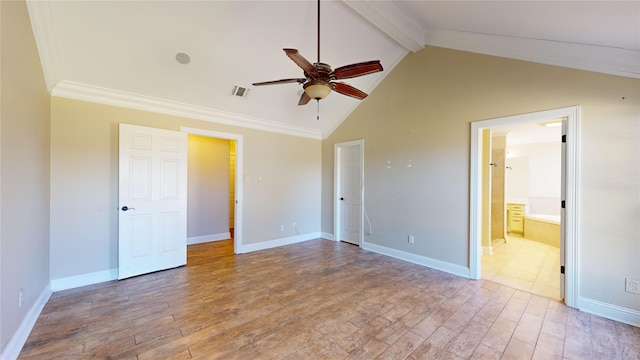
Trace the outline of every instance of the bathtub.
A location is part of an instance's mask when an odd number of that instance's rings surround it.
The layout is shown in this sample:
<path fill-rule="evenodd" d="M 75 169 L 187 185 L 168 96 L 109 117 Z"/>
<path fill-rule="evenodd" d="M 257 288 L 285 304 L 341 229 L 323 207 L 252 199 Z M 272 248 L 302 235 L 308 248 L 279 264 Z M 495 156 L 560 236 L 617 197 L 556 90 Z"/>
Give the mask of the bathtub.
<path fill-rule="evenodd" d="M 544 243 L 552 246 L 559 247 L 560 245 L 560 216 L 541 214 L 526 214 L 524 220 L 524 237 L 528 239 Z"/>

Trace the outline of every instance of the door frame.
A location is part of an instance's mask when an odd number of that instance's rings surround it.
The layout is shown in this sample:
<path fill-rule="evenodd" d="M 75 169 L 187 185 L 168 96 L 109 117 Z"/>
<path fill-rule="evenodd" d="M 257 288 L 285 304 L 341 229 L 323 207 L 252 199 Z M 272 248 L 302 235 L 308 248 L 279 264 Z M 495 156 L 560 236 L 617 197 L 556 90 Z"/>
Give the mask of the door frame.
<path fill-rule="evenodd" d="M 188 134 L 232 141 L 236 141 L 235 194 L 234 227 L 234 253 L 239 254 L 243 253 L 243 226 L 243 153 L 243 136 L 238 134 L 221 132 L 195 128 L 181 126 L 180 131 Z"/>
<path fill-rule="evenodd" d="M 470 200 L 470 220 L 469 228 L 470 232 L 469 257 L 470 278 L 479 280 L 481 273 L 481 248 L 482 184 L 481 178 L 482 152 L 482 130 L 498 126 L 536 122 L 544 120 L 566 118 L 566 156 L 563 185 L 566 189 L 565 196 L 564 222 L 565 278 L 565 305 L 577 308 L 579 291 L 579 252 L 578 203 L 579 185 L 578 181 L 579 149 L 579 130 L 581 106 L 572 106 L 563 108 L 472 122 L 471 127 Z"/>
<path fill-rule="evenodd" d="M 342 188 L 341 173 L 342 161 L 340 156 L 342 148 L 358 146 L 359 148 L 360 164 L 360 198 L 358 214 L 358 230 L 359 234 L 358 241 L 358 246 L 362 247 L 364 243 L 364 139 L 357 140 L 349 141 L 334 144 L 334 194 L 333 198 L 334 212 L 333 227 L 335 241 L 338 242 L 342 240 L 340 231 L 341 225 L 341 218 L 342 212 L 339 200 L 340 194 L 340 189 Z"/>

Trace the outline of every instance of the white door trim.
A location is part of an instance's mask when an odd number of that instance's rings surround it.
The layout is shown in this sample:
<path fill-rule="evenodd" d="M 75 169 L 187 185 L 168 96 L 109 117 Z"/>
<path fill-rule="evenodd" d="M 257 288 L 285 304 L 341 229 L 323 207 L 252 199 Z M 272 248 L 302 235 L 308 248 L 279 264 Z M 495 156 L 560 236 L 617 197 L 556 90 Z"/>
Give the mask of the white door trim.
<path fill-rule="evenodd" d="M 334 195 L 333 199 L 334 211 L 333 210 L 334 217 L 333 221 L 334 225 L 333 231 L 335 241 L 341 241 L 341 207 L 338 199 L 340 196 L 339 191 L 341 187 L 341 178 L 340 174 L 341 164 L 340 150 L 344 147 L 359 146 L 360 166 L 360 197 L 358 223 L 359 221 L 359 237 L 358 242 L 360 247 L 362 247 L 364 242 L 364 139 L 350 141 L 334 144 Z"/>
<path fill-rule="evenodd" d="M 235 203 L 234 224 L 234 253 L 238 254 L 242 253 L 243 227 L 243 141 L 243 136 L 238 134 L 228 133 L 195 128 L 181 126 L 180 131 L 188 134 L 208 137 L 228 140 L 232 141 L 236 141 L 236 154 L 235 195 L 236 205 Z"/>
<path fill-rule="evenodd" d="M 481 272 L 481 195 L 481 148 L 482 130 L 493 127 L 513 124 L 517 124 L 551 119 L 566 118 L 567 122 L 567 132 L 565 174 L 564 184 L 566 188 L 565 208 L 566 214 L 565 219 L 565 304 L 571 307 L 578 307 L 579 283 L 579 268 L 578 203 L 579 185 L 578 181 L 579 147 L 579 129 L 581 106 L 574 106 L 564 108 L 473 122 L 471 124 L 470 201 L 470 237 L 469 256 L 470 278 L 479 279 Z"/>

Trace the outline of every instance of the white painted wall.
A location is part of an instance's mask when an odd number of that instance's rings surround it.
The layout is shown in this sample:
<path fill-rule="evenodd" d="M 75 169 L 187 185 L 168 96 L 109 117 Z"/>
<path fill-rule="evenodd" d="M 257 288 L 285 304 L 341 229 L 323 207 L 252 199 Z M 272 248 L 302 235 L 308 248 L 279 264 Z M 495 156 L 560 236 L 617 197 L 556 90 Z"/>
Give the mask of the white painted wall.
<path fill-rule="evenodd" d="M 560 141 L 555 142 L 514 145 L 508 145 L 507 150 L 511 156 L 518 157 L 524 157 L 528 159 L 528 167 L 522 170 L 526 172 L 528 187 L 527 195 L 535 197 L 560 197 L 561 159 L 561 154 Z M 507 164 L 514 166 L 509 157 Z M 521 169 L 513 169 L 514 172 Z"/>
<path fill-rule="evenodd" d="M 507 165 L 512 168 L 506 172 L 507 189 L 507 199 L 516 199 L 528 203 L 527 212 L 560 216 L 561 186 L 561 141 L 552 142 L 510 145 L 506 148 L 511 157 L 507 159 Z"/>
<path fill-rule="evenodd" d="M 529 196 L 530 171 L 529 168 L 529 157 L 525 156 L 519 156 L 507 158 L 506 163 L 511 169 L 506 169 L 506 198 L 507 202 L 526 202 Z"/>

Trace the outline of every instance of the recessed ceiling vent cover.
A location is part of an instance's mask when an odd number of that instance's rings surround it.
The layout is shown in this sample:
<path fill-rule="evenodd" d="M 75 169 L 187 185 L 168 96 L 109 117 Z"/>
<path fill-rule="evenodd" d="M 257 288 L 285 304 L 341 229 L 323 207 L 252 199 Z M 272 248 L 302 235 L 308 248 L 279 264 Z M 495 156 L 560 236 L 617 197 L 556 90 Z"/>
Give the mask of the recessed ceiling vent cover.
<path fill-rule="evenodd" d="M 189 63 L 190 63 L 190 57 L 188 54 L 181 52 L 176 54 L 176 60 L 180 63 L 185 65 Z"/>
<path fill-rule="evenodd" d="M 242 98 L 246 98 L 247 95 L 249 90 L 246 88 L 239 86 L 234 86 L 233 90 L 232 91 L 232 95 L 234 95 Z"/>

